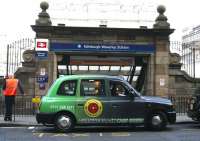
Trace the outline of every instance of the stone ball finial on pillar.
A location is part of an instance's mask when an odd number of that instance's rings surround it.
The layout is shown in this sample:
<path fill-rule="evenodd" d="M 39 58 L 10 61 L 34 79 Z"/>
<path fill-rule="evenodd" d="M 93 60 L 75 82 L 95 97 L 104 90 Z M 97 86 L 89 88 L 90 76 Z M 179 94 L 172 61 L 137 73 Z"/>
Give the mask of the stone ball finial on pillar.
<path fill-rule="evenodd" d="M 40 8 L 43 10 L 41 11 L 45 11 L 49 8 L 49 4 L 46 2 L 44 1 L 40 3 Z"/>
<path fill-rule="evenodd" d="M 157 8 L 157 13 L 158 11 L 159 15 L 156 19 L 155 22 L 157 23 L 154 24 L 154 28 L 161 29 L 169 29 L 170 28 L 170 24 L 166 21 L 168 20 L 166 16 L 165 17 L 164 13 L 166 10 L 165 6 L 161 5 L 160 4 Z"/>
<path fill-rule="evenodd" d="M 50 19 L 50 18 L 49 14 L 45 11 L 49 8 L 49 4 L 46 2 L 44 1 L 40 3 L 40 7 L 42 10 L 43 11 L 39 13 L 38 17 L 39 17 L 36 21 L 36 25 L 48 26 L 52 25 L 52 23 Z"/>
<path fill-rule="evenodd" d="M 157 11 L 158 13 L 163 15 L 166 10 L 165 6 L 164 5 L 160 5 L 157 7 Z"/>

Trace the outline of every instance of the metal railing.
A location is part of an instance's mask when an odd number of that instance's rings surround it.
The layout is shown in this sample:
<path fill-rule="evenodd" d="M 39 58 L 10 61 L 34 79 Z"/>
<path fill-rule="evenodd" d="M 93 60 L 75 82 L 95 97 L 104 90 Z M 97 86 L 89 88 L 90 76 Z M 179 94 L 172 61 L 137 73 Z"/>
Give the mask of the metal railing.
<path fill-rule="evenodd" d="M 198 66 L 200 63 L 200 42 L 198 41 L 194 41 L 186 43 L 184 43 L 176 41 L 171 41 L 170 44 L 170 52 L 172 53 L 176 53 L 180 55 L 181 57 L 181 61 L 182 65 L 181 69 L 185 71 L 190 76 L 195 78 L 200 76 L 196 74 L 198 71 L 199 70 L 195 67 Z"/>
<path fill-rule="evenodd" d="M 20 96 L 16 96 L 15 99 L 15 104 L 13 106 L 13 115 L 16 116 L 23 116 L 34 115 L 35 113 L 35 107 L 33 103 L 32 102 L 32 96 L 25 96 L 27 95 L 23 96 L 19 95 Z M 0 115 L 4 115 L 5 113 L 5 100 L 4 96 L 0 96 Z"/>
<path fill-rule="evenodd" d="M 36 108 L 34 104 L 32 102 L 32 96 L 26 96 L 17 95 L 15 99 L 15 105 L 13 107 L 13 114 L 16 116 L 22 116 L 35 115 Z M 187 111 L 188 101 L 191 97 L 192 96 L 170 96 L 169 98 L 175 106 L 175 108 L 178 116 L 179 115 L 186 115 Z M 0 115 L 4 115 L 5 111 L 5 105 L 4 96 L 0 96 Z"/>
<path fill-rule="evenodd" d="M 177 115 L 186 115 L 187 114 L 188 102 L 191 97 L 192 96 L 170 96 L 169 98 L 175 106 L 175 109 L 177 113 Z"/>
<path fill-rule="evenodd" d="M 6 75 L 10 74 L 14 74 L 18 67 L 21 66 L 22 61 L 23 59 L 22 60 L 22 55 L 25 50 L 32 49 L 34 48 L 34 39 L 26 38 L 16 41 L 13 42 L 7 45 L 7 63 L 6 61 L 7 66 Z"/>

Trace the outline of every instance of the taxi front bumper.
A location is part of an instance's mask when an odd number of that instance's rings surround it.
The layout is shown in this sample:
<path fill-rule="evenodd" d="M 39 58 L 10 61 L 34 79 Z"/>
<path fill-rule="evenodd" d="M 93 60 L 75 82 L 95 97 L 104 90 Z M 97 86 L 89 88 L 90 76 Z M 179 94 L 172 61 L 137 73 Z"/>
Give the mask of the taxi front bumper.
<path fill-rule="evenodd" d="M 168 121 L 170 124 L 174 124 L 176 121 L 176 112 L 174 111 L 170 112 L 168 112 L 167 115 Z"/>

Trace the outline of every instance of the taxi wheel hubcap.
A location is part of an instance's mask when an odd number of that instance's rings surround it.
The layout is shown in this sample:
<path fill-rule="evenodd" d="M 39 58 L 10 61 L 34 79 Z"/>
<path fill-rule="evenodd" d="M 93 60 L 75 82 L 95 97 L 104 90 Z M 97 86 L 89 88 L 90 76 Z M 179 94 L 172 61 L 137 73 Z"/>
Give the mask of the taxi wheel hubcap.
<path fill-rule="evenodd" d="M 162 122 L 162 120 L 160 116 L 158 115 L 154 115 L 152 118 L 152 125 L 157 126 L 161 124 Z"/>
<path fill-rule="evenodd" d="M 58 119 L 57 121 L 59 128 L 63 129 L 67 129 L 71 127 L 72 123 L 71 122 L 71 118 L 65 115 L 61 115 Z"/>

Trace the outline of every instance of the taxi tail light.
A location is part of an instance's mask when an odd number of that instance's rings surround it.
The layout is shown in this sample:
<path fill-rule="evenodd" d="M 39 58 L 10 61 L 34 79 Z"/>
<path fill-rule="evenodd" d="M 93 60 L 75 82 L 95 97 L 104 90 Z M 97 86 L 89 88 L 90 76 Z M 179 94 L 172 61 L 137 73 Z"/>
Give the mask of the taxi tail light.
<path fill-rule="evenodd" d="M 40 110 L 42 105 L 42 101 L 43 95 L 42 97 L 41 95 L 40 100 L 38 107 L 39 112 Z"/>
<path fill-rule="evenodd" d="M 42 104 L 42 100 L 39 104 L 38 108 L 39 112 Z"/>

